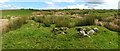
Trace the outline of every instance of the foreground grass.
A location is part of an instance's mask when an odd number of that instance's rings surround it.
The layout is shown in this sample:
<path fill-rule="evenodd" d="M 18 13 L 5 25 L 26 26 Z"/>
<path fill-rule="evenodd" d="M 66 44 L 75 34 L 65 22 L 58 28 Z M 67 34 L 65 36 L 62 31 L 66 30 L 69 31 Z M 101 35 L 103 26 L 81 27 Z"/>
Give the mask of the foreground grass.
<path fill-rule="evenodd" d="M 28 21 L 28 24 L 23 25 L 20 29 L 14 30 L 7 33 L 3 34 L 3 49 L 34 49 L 32 48 L 37 49 L 49 49 L 47 48 L 52 49 L 117 49 L 118 47 L 118 33 L 113 31 L 111 31 L 103 27 L 97 26 L 83 26 L 86 27 L 97 27 L 101 30 L 96 34 L 98 35 L 90 35 L 91 38 L 87 37 L 81 38 L 77 37 L 77 30 L 76 32 L 75 28 L 71 28 L 68 30 L 68 34 L 64 35 L 54 35 L 51 31 L 52 28 L 50 27 L 45 27 L 43 26 L 39 27 L 39 23 L 37 23 L 33 21 Z"/>

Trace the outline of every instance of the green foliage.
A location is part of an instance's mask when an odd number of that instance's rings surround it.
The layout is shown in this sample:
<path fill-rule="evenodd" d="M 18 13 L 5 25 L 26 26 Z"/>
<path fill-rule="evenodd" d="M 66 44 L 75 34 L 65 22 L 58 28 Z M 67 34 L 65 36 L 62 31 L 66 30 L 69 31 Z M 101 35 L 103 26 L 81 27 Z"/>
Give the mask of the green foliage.
<path fill-rule="evenodd" d="M 8 19 L 13 16 L 26 17 L 28 17 L 32 15 L 32 11 L 33 12 L 35 11 L 25 9 L 23 10 L 2 10 L 2 18 L 7 18 Z"/>
<path fill-rule="evenodd" d="M 45 26 L 50 27 L 51 23 L 52 23 L 50 19 L 50 17 L 46 17 L 43 22 L 45 25 Z"/>
<path fill-rule="evenodd" d="M 74 27 L 76 22 L 75 23 L 75 19 L 71 19 L 68 17 L 61 17 L 55 16 L 57 17 L 53 16 L 48 17 L 45 16 L 41 17 L 33 17 L 36 19 L 34 20 L 40 23 L 44 23 L 48 28 L 51 24 L 54 24 L 58 27 Z"/>
<path fill-rule="evenodd" d="M 10 29 L 12 30 L 16 29 L 20 27 L 24 24 L 26 23 L 27 17 L 16 17 L 16 19 L 10 19 Z"/>
<path fill-rule="evenodd" d="M 94 23 L 95 17 L 91 15 L 88 15 L 86 16 L 82 19 L 78 20 L 77 24 L 75 25 L 80 26 L 85 26 L 90 25 L 94 25 Z"/>
<path fill-rule="evenodd" d="M 17 30 L 12 31 L 12 30 L 8 32 L 3 34 L 3 44 L 2 42 L 3 47 L 1 48 L 6 49 L 117 49 L 119 47 L 118 42 L 118 32 L 112 31 L 104 27 L 96 26 L 87 26 L 90 25 L 94 25 L 94 19 L 98 19 L 102 21 L 106 18 L 109 17 L 110 17 L 117 13 L 116 10 L 83 10 L 75 9 L 74 11 L 70 9 L 62 10 L 41 10 L 39 11 L 45 15 L 38 17 L 32 17 L 32 12 L 38 11 L 36 10 L 29 10 L 23 9 L 21 10 L 5 10 L 1 13 L 3 13 L 3 18 L 8 18 L 7 19 L 11 18 L 9 16 L 7 17 L 7 15 L 13 16 L 17 16 L 20 15 L 20 18 L 18 20 L 14 21 L 10 21 L 11 23 L 12 28 Z M 97 35 L 90 35 L 90 39 L 89 37 L 79 38 L 78 33 L 77 35 L 77 30 L 75 28 L 76 24 L 78 28 L 80 26 L 81 26 L 87 29 L 89 29 L 88 27 L 92 28 L 96 27 L 100 30 L 97 33 Z M 52 28 L 56 28 L 54 27 L 69 27 L 71 28 L 67 30 L 67 34 L 63 35 L 63 34 L 54 35 L 51 31 Z M 66 12 L 74 14 L 79 14 L 83 17 L 81 18 L 69 18 L 71 17 L 66 15 L 68 14 L 66 14 L 62 16 L 55 16 L 54 13 L 58 11 L 62 12 Z M 23 24 L 25 23 L 27 18 L 24 18 L 26 17 L 30 17 L 28 21 L 27 19 L 27 24 Z M 110 26 L 113 30 L 114 28 L 113 26 Z M 25 17 L 21 18 L 22 16 L 26 16 Z M 119 29 L 117 28 L 115 26 L 115 29 Z M 19 28 L 19 29 L 16 28 L 20 27 Z M 89 15 L 84 15 L 87 14 Z M 49 15 L 51 16 L 46 16 Z M 118 24 L 119 26 L 119 21 Z M 108 26 L 110 25 L 105 25 Z"/>
<path fill-rule="evenodd" d="M 64 17 L 57 17 L 57 20 L 55 22 L 56 26 L 59 27 L 67 27 L 69 24 L 69 19 L 68 19 Z"/>
<path fill-rule="evenodd" d="M 36 28 L 38 27 L 38 23 L 37 23 L 33 21 L 27 21 L 29 22 L 21 27 L 21 28 L 14 31 L 11 31 L 7 33 L 3 34 L 3 41 L 2 46 L 3 44 L 3 49 L 24 49 L 22 48 L 27 49 L 34 49 L 32 48 L 37 49 L 104 49 L 108 48 L 106 49 L 112 49 L 110 48 L 114 49 L 118 48 L 118 33 L 113 31 L 111 31 L 103 27 L 95 26 L 84 26 L 85 28 L 90 27 L 95 27 L 99 28 L 99 33 L 98 31 L 97 35 L 91 35 L 91 38 L 87 37 L 81 38 L 76 37 L 77 35 L 78 37 L 77 32 L 75 28 L 71 28 L 66 32 L 69 32 L 65 35 L 61 34 L 57 35 L 55 35 L 51 32 L 51 28 L 49 27 L 44 27 Z"/>

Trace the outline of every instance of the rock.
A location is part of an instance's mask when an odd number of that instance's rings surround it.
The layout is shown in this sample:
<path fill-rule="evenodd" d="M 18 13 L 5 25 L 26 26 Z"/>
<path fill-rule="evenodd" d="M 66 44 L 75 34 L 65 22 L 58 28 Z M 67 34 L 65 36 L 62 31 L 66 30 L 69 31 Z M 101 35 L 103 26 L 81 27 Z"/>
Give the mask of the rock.
<path fill-rule="evenodd" d="M 97 28 L 92 29 L 96 32 L 98 32 L 100 30 Z"/>
<path fill-rule="evenodd" d="M 56 32 L 60 30 L 57 28 L 53 28 L 52 32 Z"/>
<path fill-rule="evenodd" d="M 97 32 L 98 32 L 99 29 L 97 28 L 93 28 L 93 29 L 87 32 L 87 34 L 93 34 Z"/>
<path fill-rule="evenodd" d="M 80 35 L 86 36 L 87 35 L 84 30 L 81 30 L 80 33 Z"/>

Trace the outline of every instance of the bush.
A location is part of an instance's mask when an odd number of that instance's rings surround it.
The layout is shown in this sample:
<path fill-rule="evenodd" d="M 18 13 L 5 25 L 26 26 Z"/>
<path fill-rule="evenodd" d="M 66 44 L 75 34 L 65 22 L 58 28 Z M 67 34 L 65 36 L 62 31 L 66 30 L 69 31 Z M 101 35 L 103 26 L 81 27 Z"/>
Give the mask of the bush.
<path fill-rule="evenodd" d="M 57 27 L 68 27 L 69 25 L 69 20 L 67 18 L 63 17 L 56 17 L 55 23 Z"/>
<path fill-rule="evenodd" d="M 54 24 L 58 27 L 73 27 L 77 25 L 78 26 L 91 25 L 95 24 L 94 23 L 95 17 L 90 15 L 88 15 L 82 19 L 76 18 L 72 18 L 64 16 L 64 17 L 59 16 L 53 17 L 55 16 L 51 16 L 45 17 L 46 16 L 40 17 L 35 17 L 34 20 L 38 22 L 46 24 L 44 25 L 48 27 L 52 24 Z"/>
<path fill-rule="evenodd" d="M 76 19 L 70 19 L 69 17 L 65 17 L 55 16 L 57 17 L 51 16 L 47 16 L 49 17 L 44 16 L 42 17 L 34 17 L 34 19 L 32 19 L 40 23 L 44 23 L 45 25 L 45 26 L 49 27 L 50 25 L 54 24 L 58 27 L 74 27 L 76 23 L 75 20 Z"/>
<path fill-rule="evenodd" d="M 31 19 L 40 23 L 44 23 L 43 22 L 45 18 L 44 16 L 40 17 L 33 17 L 33 19 Z"/>
<path fill-rule="evenodd" d="M 93 25 L 94 23 L 95 17 L 90 15 L 87 15 L 89 16 L 85 16 L 83 19 L 79 19 L 76 25 L 78 26 L 82 26 Z"/>
<path fill-rule="evenodd" d="M 56 18 L 55 23 L 57 27 L 69 27 L 70 28 L 75 26 L 76 24 L 76 19 L 72 19 L 68 17 L 56 17 L 55 20 Z"/>
<path fill-rule="evenodd" d="M 15 18 L 11 18 L 10 21 L 10 29 L 12 30 L 18 28 L 24 24 L 26 23 L 27 18 L 25 17 L 13 17 Z"/>
<path fill-rule="evenodd" d="M 43 22 L 44 23 L 46 27 L 50 27 L 51 23 L 52 25 L 50 18 L 51 17 L 46 17 Z"/>

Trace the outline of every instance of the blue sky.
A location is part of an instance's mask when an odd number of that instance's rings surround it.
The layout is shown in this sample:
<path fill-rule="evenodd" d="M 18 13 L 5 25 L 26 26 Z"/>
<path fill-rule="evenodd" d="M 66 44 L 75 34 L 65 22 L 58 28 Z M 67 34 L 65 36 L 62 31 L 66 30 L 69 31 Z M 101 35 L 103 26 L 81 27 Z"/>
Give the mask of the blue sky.
<path fill-rule="evenodd" d="M 87 9 L 93 9 L 91 8 L 98 9 L 118 9 L 118 3 L 120 0 L 2 0 L 4 1 L 0 1 L 0 9 L 19 9 L 23 8 L 28 9 L 28 8 L 37 9 L 63 9 L 68 8 L 72 9 L 72 8 Z"/>

